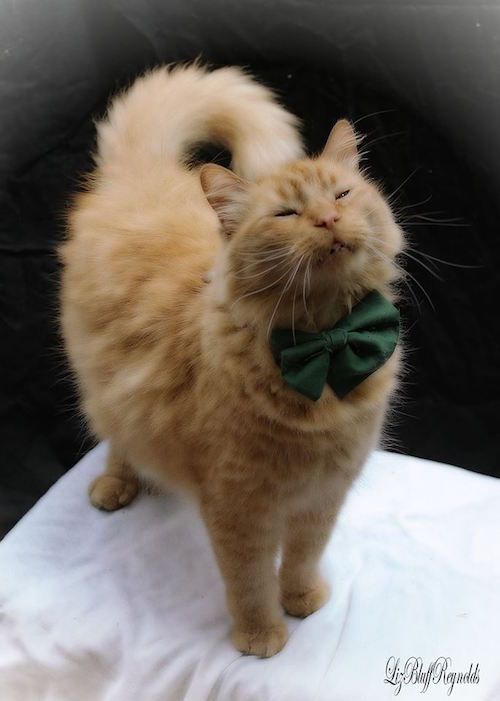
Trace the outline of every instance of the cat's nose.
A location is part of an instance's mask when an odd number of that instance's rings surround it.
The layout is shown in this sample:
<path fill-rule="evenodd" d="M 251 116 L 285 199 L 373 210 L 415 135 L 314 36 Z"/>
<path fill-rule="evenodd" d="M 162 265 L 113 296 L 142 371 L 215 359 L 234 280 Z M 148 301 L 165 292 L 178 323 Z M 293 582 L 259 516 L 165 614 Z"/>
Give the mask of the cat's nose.
<path fill-rule="evenodd" d="M 332 211 L 324 216 L 317 219 L 315 226 L 319 227 L 323 227 L 328 229 L 332 229 L 337 221 L 339 220 L 340 216 L 337 211 Z"/>

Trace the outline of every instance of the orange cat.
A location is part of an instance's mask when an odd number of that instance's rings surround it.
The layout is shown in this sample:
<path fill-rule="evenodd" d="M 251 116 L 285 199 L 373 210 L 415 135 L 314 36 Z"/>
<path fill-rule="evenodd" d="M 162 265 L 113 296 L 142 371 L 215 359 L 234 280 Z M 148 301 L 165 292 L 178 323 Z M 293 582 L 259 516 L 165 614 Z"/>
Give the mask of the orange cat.
<path fill-rule="evenodd" d="M 225 582 L 236 648 L 246 653 L 270 657 L 282 648 L 288 636 L 282 609 L 294 616 L 307 616 L 324 604 L 329 589 L 318 573 L 318 562 L 347 491 L 377 441 L 398 368 L 398 352 L 341 400 L 327 384 L 317 402 L 286 385 L 271 351 L 270 332 L 277 327 L 311 332 L 331 327 L 372 289 L 391 299 L 390 283 L 396 279 L 395 257 L 402 247 L 402 235 L 379 189 L 359 172 L 356 136 L 348 121 L 337 122 L 320 157 L 304 159 L 294 119 L 275 103 L 270 93 L 235 68 L 210 72 L 195 67 L 156 70 L 137 81 L 128 92 L 114 100 L 106 120 L 98 125 L 97 168 L 85 193 L 78 196 L 69 219 L 69 237 L 63 248 L 62 323 L 68 351 L 79 382 L 84 410 L 97 437 L 111 441 L 107 469 L 90 487 L 90 500 L 99 508 L 114 510 L 131 502 L 138 490 L 141 476 L 164 486 L 188 490 L 198 501 Z M 227 145 L 232 150 L 235 174 L 214 164 L 192 169 L 181 162 L 191 144 L 209 138 Z M 279 548 L 283 552 L 279 574 L 274 569 Z"/>

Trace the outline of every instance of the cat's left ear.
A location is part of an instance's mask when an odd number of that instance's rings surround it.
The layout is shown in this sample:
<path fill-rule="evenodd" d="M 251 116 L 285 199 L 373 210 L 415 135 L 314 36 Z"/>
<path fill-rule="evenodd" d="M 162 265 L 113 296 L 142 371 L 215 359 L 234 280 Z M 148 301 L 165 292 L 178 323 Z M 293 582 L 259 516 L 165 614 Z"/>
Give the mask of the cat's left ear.
<path fill-rule="evenodd" d="M 351 123 L 345 119 L 337 121 L 332 130 L 325 146 L 322 152 L 321 157 L 330 159 L 340 163 L 343 163 L 354 169 L 358 168 L 360 159 L 357 146 L 360 139 Z"/>
<path fill-rule="evenodd" d="M 247 191 L 248 183 L 228 169 L 214 164 L 203 165 L 200 171 L 200 183 L 209 203 L 216 213 L 220 221 L 222 230 L 226 237 L 230 237 L 237 227 L 240 220 L 241 210 Z"/>

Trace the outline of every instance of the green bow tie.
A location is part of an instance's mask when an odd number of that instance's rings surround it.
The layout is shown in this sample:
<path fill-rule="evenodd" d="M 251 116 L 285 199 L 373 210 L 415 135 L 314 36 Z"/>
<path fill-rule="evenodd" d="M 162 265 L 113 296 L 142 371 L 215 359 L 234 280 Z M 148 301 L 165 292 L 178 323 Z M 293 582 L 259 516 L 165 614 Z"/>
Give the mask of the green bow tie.
<path fill-rule="evenodd" d="M 325 383 L 329 384 L 337 396 L 342 398 L 384 364 L 393 353 L 398 342 L 400 317 L 398 309 L 377 291 L 372 291 L 353 308 L 351 312 L 340 320 L 333 329 L 314 333 L 299 331 L 293 332 L 288 329 L 275 329 L 271 336 L 272 348 L 281 367 L 281 373 L 285 383 L 297 391 L 315 401 L 321 396 Z"/>

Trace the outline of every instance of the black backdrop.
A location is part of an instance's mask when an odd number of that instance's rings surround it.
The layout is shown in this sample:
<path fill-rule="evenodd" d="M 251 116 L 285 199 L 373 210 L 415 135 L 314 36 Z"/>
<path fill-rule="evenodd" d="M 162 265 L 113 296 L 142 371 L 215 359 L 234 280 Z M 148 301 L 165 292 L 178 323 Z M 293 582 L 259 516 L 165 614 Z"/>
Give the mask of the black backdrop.
<path fill-rule="evenodd" d="M 410 349 L 402 399 L 390 423 L 394 449 L 499 476 L 500 342 L 497 307 L 500 285 L 499 205 L 500 167 L 498 160 L 500 102 L 498 48 L 495 39 L 500 27 L 499 9 L 451 1 L 412 3 L 384 0 L 370 4 L 280 0 L 271 6 L 260 0 L 241 2 L 186 0 L 182 2 L 115 0 L 19 0 L 0 5 L 0 301 L 2 387 L 0 397 L 0 530 L 5 532 L 33 502 L 92 445 L 79 416 L 58 333 L 57 298 L 59 271 L 55 249 L 64 234 L 64 210 L 70 194 L 79 187 L 79 177 L 91 167 L 89 155 L 94 139 L 93 118 L 103 113 L 108 96 L 150 65 L 200 56 L 214 65 L 235 63 L 248 66 L 264 82 L 277 90 L 284 104 L 303 119 L 306 142 L 312 151 L 320 149 L 335 118 L 349 116 L 367 136 L 370 170 L 395 197 L 413 246 L 425 254 L 457 264 L 450 265 L 417 255 L 402 262 L 410 274 L 402 310 Z"/>

